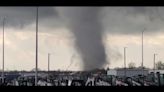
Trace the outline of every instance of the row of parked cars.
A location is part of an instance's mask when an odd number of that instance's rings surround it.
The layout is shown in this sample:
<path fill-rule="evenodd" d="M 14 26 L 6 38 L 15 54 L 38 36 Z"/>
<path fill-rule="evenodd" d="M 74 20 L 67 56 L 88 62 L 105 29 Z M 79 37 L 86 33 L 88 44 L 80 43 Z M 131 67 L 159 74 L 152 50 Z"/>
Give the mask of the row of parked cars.
<path fill-rule="evenodd" d="M 104 74 L 96 76 L 92 75 L 72 75 L 66 74 L 68 75 L 59 75 L 55 76 L 51 75 L 45 77 L 39 76 L 38 77 L 38 86 L 157 86 L 164 85 L 164 75 L 160 74 L 150 74 L 147 76 L 143 76 L 139 75 L 131 77 L 123 77 L 110 75 L 106 75 Z M 13 77 L 5 76 L 5 83 L 0 82 L 0 85 L 9 86 L 35 86 L 35 77 L 34 75 L 26 76 L 18 75 Z"/>

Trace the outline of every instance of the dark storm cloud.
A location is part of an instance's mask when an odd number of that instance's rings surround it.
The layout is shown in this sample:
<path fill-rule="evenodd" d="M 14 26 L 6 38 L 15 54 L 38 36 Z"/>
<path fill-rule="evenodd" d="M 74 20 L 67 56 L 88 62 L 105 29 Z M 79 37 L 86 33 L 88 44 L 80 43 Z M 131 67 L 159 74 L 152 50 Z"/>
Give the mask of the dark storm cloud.
<path fill-rule="evenodd" d="M 0 7 L 0 12 L 1 22 L 2 20 L 2 19 L 5 15 L 6 17 L 6 22 L 7 22 L 6 24 L 11 27 L 22 28 L 23 28 L 23 27 L 35 22 L 36 18 L 36 8 L 34 7 Z M 57 11 L 52 7 L 40 7 L 39 10 L 39 20 L 42 24 L 43 23 L 45 22 L 41 20 L 48 18 L 50 19 L 49 23 L 52 23 L 54 19 L 58 16 Z"/>
<path fill-rule="evenodd" d="M 154 33 L 154 32 L 164 28 L 163 26 L 164 20 L 164 8 L 162 7 L 106 7 L 103 12 L 102 12 L 104 16 L 103 19 L 104 30 L 108 31 L 106 32 L 121 34 L 132 34 L 132 35 L 140 33 L 145 29 L 148 33 Z"/>
<path fill-rule="evenodd" d="M 99 19 L 102 23 L 102 29 L 108 31 L 106 32 L 121 34 L 136 34 L 140 33 L 144 28 L 146 30 L 144 31 L 152 32 L 155 30 L 159 30 L 163 28 L 164 18 L 164 8 L 162 7 L 103 7 L 105 8 L 101 10 L 100 15 L 102 14 L 101 18 Z M 0 17 L 2 18 L 5 16 L 7 16 L 7 25 L 14 27 L 22 28 L 25 26 L 35 22 L 36 14 L 36 8 L 34 7 L 0 7 Z M 58 13 L 62 10 L 60 8 L 52 7 L 39 7 L 39 24 L 46 27 L 60 27 L 65 26 L 65 21 L 62 20 L 61 16 L 66 16 Z M 64 9 L 69 8 L 67 7 L 63 7 Z M 43 19 L 47 19 L 46 21 Z M 0 20 L 1 22 L 2 20 L 2 19 Z"/>

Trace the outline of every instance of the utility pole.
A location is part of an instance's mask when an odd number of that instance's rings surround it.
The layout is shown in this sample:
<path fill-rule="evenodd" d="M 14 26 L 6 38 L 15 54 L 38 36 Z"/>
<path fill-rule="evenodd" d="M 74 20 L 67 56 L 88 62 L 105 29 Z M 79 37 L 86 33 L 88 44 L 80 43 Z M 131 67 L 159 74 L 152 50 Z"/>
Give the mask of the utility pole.
<path fill-rule="evenodd" d="M 155 65 L 156 57 L 157 54 L 154 54 L 154 72 L 155 74 L 155 69 L 156 69 Z"/>
<path fill-rule="evenodd" d="M 142 61 L 141 66 L 143 70 L 143 60 L 144 62 L 143 55 L 143 35 L 144 31 L 142 31 Z"/>
<path fill-rule="evenodd" d="M 126 48 L 128 47 L 124 47 L 124 75 L 126 78 Z"/>
<path fill-rule="evenodd" d="M 48 73 L 49 75 L 50 67 L 50 53 L 48 53 Z"/>
<path fill-rule="evenodd" d="M 142 32 L 142 63 L 141 64 L 142 74 L 144 77 L 144 71 L 143 60 L 144 62 L 143 55 L 143 37 L 144 29 Z"/>
<path fill-rule="evenodd" d="M 50 72 L 49 74 L 50 68 L 50 53 L 48 53 L 48 66 L 47 77 L 47 82 L 48 80 L 49 76 Z"/>
<path fill-rule="evenodd" d="M 5 23 L 5 18 L 4 16 L 3 23 L 3 40 L 2 38 L 3 42 L 3 46 L 1 47 L 3 47 L 2 54 L 2 83 L 6 82 L 4 80 L 4 31 L 5 27 L 4 29 Z"/>
<path fill-rule="evenodd" d="M 38 7 L 36 7 L 36 61 L 35 74 L 35 86 L 37 86 L 38 76 Z"/>

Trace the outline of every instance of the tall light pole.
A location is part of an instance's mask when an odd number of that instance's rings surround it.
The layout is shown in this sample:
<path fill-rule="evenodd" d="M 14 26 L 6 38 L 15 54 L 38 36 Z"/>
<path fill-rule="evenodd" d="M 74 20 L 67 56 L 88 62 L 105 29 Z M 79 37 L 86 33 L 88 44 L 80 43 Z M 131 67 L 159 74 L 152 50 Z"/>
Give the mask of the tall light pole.
<path fill-rule="evenodd" d="M 47 77 L 47 82 L 48 80 L 49 76 L 50 72 L 49 74 L 50 68 L 50 53 L 48 53 L 48 66 Z"/>
<path fill-rule="evenodd" d="M 124 47 L 124 75 L 126 78 L 126 48 L 128 47 Z"/>
<path fill-rule="evenodd" d="M 48 53 L 48 73 L 49 75 L 50 67 L 50 55 L 52 54 Z"/>
<path fill-rule="evenodd" d="M 142 61 L 141 66 L 143 70 L 143 60 L 144 62 L 143 55 L 143 35 L 144 31 L 142 31 Z"/>
<path fill-rule="evenodd" d="M 35 74 L 35 86 L 37 86 L 38 76 L 38 7 L 36 7 L 36 61 Z"/>
<path fill-rule="evenodd" d="M 155 67 L 156 55 L 158 54 L 154 54 L 154 74 L 155 72 Z"/>
<path fill-rule="evenodd" d="M 3 47 L 2 54 L 2 83 L 4 83 L 4 31 L 5 27 L 4 29 L 5 23 L 5 18 L 4 16 L 3 23 L 3 40 L 2 38 L 3 42 L 2 49 Z"/>
<path fill-rule="evenodd" d="M 141 67 L 142 71 L 141 69 L 142 73 L 142 76 L 144 76 L 144 68 L 143 61 L 144 63 L 143 52 L 143 37 L 144 29 L 142 32 L 142 58 Z"/>

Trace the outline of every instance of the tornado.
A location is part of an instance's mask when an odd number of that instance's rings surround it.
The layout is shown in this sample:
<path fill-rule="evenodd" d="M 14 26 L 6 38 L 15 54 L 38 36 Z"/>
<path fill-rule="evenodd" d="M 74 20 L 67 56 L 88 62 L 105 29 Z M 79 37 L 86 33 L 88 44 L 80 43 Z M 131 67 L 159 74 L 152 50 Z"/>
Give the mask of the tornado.
<path fill-rule="evenodd" d="M 103 9 L 99 7 L 64 7 L 64 15 L 69 21 L 69 28 L 73 34 L 76 40 L 75 41 L 76 48 L 79 53 L 80 53 L 82 60 L 83 63 L 82 64 L 83 70 L 91 70 L 96 69 L 103 68 L 103 67 L 106 62 L 106 57 L 104 45 L 102 39 L 103 33 L 102 29 L 100 11 Z"/>

